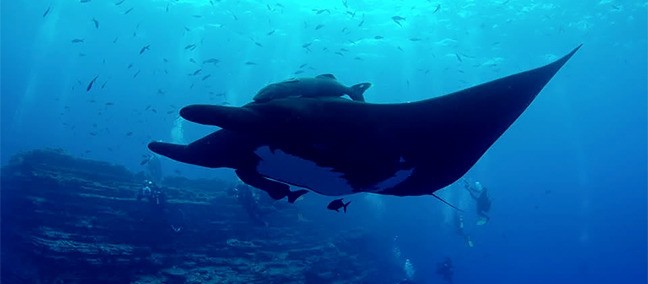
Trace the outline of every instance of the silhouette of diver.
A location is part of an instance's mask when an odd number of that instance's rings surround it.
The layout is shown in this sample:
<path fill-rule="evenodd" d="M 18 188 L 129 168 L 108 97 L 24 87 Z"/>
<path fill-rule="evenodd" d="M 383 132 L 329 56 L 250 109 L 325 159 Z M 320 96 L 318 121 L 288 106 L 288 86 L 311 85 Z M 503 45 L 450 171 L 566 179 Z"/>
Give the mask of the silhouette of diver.
<path fill-rule="evenodd" d="M 437 263 L 437 268 L 436 273 L 440 275 L 443 279 L 450 283 L 453 283 L 452 277 L 453 275 L 453 267 L 451 259 L 449 257 L 445 257 L 445 261 Z"/>
<path fill-rule="evenodd" d="M 137 200 L 140 201 L 145 198 L 151 203 L 163 208 L 166 203 L 166 196 L 162 189 L 153 182 L 149 180 L 146 180 L 143 187 L 141 187 L 137 195 Z"/>
<path fill-rule="evenodd" d="M 185 216 L 182 210 L 178 208 L 168 208 L 166 195 L 163 189 L 151 180 L 144 180 L 144 186 L 139 189 L 136 197 L 138 201 L 146 198 L 151 205 L 149 213 L 147 218 L 150 222 L 153 225 L 161 227 L 170 227 L 175 233 L 179 233 L 183 229 L 185 221 Z"/>
<path fill-rule="evenodd" d="M 474 185 L 464 179 L 464 185 L 465 189 L 469 192 L 471 197 L 476 201 L 476 210 L 480 220 L 476 223 L 481 226 L 491 219 L 487 214 L 491 207 L 491 201 L 488 195 L 488 189 L 482 186 L 480 182 L 475 182 Z"/>

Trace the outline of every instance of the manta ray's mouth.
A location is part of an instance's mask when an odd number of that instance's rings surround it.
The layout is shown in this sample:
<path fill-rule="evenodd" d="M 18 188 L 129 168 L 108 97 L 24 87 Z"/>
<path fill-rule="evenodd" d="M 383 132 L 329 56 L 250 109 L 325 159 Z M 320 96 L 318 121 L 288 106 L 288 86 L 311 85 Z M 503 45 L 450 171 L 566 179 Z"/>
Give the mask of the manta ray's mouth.
<path fill-rule="evenodd" d="M 255 169 L 263 176 L 295 186 L 306 188 L 324 195 L 333 196 L 337 196 L 350 194 L 358 192 L 364 192 L 379 193 L 398 185 L 407 179 L 413 173 L 414 169 L 404 169 L 396 171 L 393 176 L 376 183 L 368 187 L 358 188 L 354 188 L 344 174 L 332 168 L 319 166 L 314 162 L 286 153 L 281 150 L 276 150 L 272 151 L 269 146 L 262 146 L 255 149 L 255 154 L 259 156 L 260 160 Z"/>

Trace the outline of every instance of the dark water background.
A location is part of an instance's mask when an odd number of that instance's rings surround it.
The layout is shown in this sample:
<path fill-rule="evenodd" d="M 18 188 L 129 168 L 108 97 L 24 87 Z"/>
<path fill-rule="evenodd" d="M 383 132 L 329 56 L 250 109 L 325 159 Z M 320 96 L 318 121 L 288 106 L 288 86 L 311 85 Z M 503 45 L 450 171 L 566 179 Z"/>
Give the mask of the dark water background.
<path fill-rule="evenodd" d="M 423 283 L 441 283 L 433 271 L 435 263 L 450 255 L 456 265 L 455 283 L 646 283 L 646 191 L 647 5 L 646 1 L 347 1 L 347 8 L 342 1 L 129 1 L 117 5 L 112 1 L 37 1 L 2 1 L 1 159 L 4 165 L 15 152 L 44 147 L 62 148 L 73 155 L 125 165 L 134 171 L 143 170 L 139 164 L 150 140 L 189 142 L 209 132 L 210 128 L 192 125 L 178 118 L 177 109 L 188 104 L 203 103 L 243 105 L 264 85 L 291 77 L 332 73 L 345 85 L 367 81 L 375 84 L 365 95 L 369 102 L 403 102 L 432 97 L 545 64 L 583 42 L 583 48 L 547 86 L 532 105 L 466 176 L 489 187 L 493 201 L 492 220 L 484 226 L 476 226 L 474 212 L 466 213 L 466 231 L 472 235 L 476 247 L 468 248 L 453 229 L 450 209 L 430 197 L 402 198 L 362 195 L 347 197 L 353 202 L 347 215 L 333 214 L 323 208 L 329 199 L 310 194 L 298 205 L 311 218 L 333 228 L 363 226 L 382 236 L 392 237 L 402 263 L 409 259 L 415 270 L 414 279 Z M 207 170 L 162 159 L 164 172 L 192 177 L 234 178 L 230 170 Z M 439 194 L 470 210 L 474 206 L 460 186 L 452 186 Z M 85 90 L 94 76 L 99 76 L 90 91 Z M 398 26 L 391 16 L 406 17 Z M 218 64 L 202 63 L 211 58 L 219 59 Z M 148 44 L 151 49 L 139 53 Z"/>

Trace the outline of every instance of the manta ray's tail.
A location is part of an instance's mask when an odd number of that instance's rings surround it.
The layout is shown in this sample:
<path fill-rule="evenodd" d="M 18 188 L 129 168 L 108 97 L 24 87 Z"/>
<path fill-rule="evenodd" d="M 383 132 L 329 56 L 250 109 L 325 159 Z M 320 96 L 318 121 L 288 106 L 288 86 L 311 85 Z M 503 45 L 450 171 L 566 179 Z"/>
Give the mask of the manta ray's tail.
<path fill-rule="evenodd" d="M 361 83 L 351 86 L 349 89 L 348 94 L 351 99 L 355 101 L 359 101 L 364 102 L 365 100 L 363 95 L 366 90 L 370 87 L 371 87 L 371 83 Z"/>

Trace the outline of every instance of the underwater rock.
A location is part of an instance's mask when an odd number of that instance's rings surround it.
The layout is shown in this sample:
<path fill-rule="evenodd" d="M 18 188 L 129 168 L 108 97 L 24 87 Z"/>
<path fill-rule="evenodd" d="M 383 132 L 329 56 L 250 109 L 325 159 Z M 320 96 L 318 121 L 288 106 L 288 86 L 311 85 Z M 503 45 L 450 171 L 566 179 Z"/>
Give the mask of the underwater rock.
<path fill-rule="evenodd" d="M 366 246 L 369 235 L 362 230 L 332 230 L 314 222 L 299 222 L 297 217 L 300 213 L 298 207 L 264 205 L 263 209 L 272 212 L 263 217 L 268 225 L 260 226 L 254 223 L 241 204 L 230 192 L 231 182 L 220 180 L 191 180 L 180 177 L 168 177 L 159 185 L 166 196 L 166 203 L 160 206 L 145 199 L 138 202 L 136 195 L 143 186 L 144 175 L 132 173 L 122 166 L 73 157 L 60 150 L 35 150 L 14 156 L 1 172 L 1 283 L 313 283 L 319 281 L 345 283 L 376 283 L 390 279 L 401 279 L 402 275 L 385 273 L 390 257 L 389 249 Z"/>

